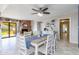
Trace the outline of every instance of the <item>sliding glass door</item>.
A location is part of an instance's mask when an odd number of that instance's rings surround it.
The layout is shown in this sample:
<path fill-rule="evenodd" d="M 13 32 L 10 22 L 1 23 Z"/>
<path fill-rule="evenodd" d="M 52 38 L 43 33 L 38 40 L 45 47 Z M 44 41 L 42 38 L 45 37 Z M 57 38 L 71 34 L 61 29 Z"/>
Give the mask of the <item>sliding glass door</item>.
<path fill-rule="evenodd" d="M 10 36 L 16 36 L 16 23 L 14 23 L 10 22 Z"/>
<path fill-rule="evenodd" d="M 1 25 L 1 34 L 2 38 L 11 37 L 16 35 L 16 23 L 10 22 L 2 22 Z"/>
<path fill-rule="evenodd" d="M 2 38 L 5 37 L 9 37 L 9 23 L 7 22 L 2 22 L 1 25 L 1 34 Z"/>

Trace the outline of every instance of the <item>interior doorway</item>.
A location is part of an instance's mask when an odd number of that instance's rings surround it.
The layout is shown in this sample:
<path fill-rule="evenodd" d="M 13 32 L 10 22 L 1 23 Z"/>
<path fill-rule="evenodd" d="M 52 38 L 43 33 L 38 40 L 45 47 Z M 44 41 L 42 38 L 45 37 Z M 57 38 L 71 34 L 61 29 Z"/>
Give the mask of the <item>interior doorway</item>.
<path fill-rule="evenodd" d="M 60 39 L 65 41 L 68 42 L 69 42 L 69 36 L 70 38 L 69 33 L 70 35 L 69 28 L 70 30 L 69 26 L 69 22 L 70 24 L 69 19 L 60 19 Z"/>

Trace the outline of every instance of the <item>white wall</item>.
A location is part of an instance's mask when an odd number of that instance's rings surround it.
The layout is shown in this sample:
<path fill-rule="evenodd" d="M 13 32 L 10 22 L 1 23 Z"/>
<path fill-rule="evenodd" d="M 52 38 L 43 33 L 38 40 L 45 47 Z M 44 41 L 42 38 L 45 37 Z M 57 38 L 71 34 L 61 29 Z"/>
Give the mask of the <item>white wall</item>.
<path fill-rule="evenodd" d="M 65 15 L 60 18 L 58 18 L 58 22 L 60 19 L 65 19 L 69 18 L 70 20 L 70 43 L 73 43 L 78 44 L 78 13 L 73 13 L 70 15 Z M 58 28 L 59 28 L 59 27 L 58 26 Z"/>
<path fill-rule="evenodd" d="M 77 43 L 78 45 L 78 14 L 75 14 L 71 16 L 71 21 L 70 25 L 71 23 L 70 30 L 70 42 L 73 43 Z"/>
<path fill-rule="evenodd" d="M 47 22 L 42 22 L 41 26 L 42 30 L 43 31 L 45 27 L 46 23 Z"/>
<path fill-rule="evenodd" d="M 35 21 L 32 21 L 32 30 L 34 33 L 37 32 L 37 21 L 33 20 Z"/>
<path fill-rule="evenodd" d="M 32 20 L 32 21 L 32 31 L 34 32 L 38 32 L 38 30 L 37 23 L 40 21 Z M 43 31 L 45 27 L 46 23 L 47 22 L 41 21 L 39 22 L 43 22 L 41 24 L 41 30 Z"/>
<path fill-rule="evenodd" d="M 60 17 L 55 18 L 57 17 L 53 18 L 54 19 L 56 20 L 56 26 L 58 33 L 59 34 L 60 34 L 59 30 L 60 31 L 59 25 L 60 25 L 59 21 L 61 20 L 59 19 L 65 19 L 69 18 L 70 20 L 70 43 L 73 43 L 78 44 L 78 13 L 73 13 L 68 15 L 64 15 Z M 51 18 L 51 20 L 52 20 L 52 19 Z M 48 21 L 49 21 L 49 20 L 48 19 Z"/>

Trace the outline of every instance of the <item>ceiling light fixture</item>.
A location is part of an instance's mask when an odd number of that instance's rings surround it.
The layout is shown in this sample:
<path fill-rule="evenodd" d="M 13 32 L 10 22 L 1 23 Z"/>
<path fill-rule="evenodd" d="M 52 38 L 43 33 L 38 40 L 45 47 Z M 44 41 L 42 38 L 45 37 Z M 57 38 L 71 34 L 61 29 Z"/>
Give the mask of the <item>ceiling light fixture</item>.
<path fill-rule="evenodd" d="M 43 16 L 43 14 L 41 13 L 36 14 L 39 16 Z"/>

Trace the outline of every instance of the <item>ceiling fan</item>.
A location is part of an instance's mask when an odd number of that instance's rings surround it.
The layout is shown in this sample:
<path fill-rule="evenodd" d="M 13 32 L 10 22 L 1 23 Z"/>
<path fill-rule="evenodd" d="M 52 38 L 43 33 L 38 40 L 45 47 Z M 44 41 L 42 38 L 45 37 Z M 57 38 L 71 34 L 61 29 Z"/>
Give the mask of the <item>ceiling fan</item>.
<path fill-rule="evenodd" d="M 38 8 L 38 10 L 33 8 L 31 9 L 37 13 L 33 13 L 31 14 L 36 14 L 40 16 L 42 16 L 44 14 L 50 14 L 50 12 L 47 12 L 48 8 L 47 7 L 45 8 Z"/>

